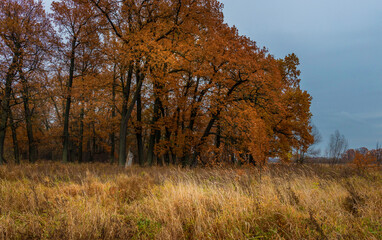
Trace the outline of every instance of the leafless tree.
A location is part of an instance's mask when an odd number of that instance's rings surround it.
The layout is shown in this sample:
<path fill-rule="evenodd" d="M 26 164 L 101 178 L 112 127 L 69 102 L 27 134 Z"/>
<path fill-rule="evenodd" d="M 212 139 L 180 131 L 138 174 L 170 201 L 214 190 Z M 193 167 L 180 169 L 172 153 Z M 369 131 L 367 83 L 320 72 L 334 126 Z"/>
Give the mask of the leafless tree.
<path fill-rule="evenodd" d="M 312 157 L 316 157 L 321 154 L 321 149 L 318 149 L 316 148 L 318 144 L 322 142 L 322 136 L 319 131 L 317 127 L 314 125 L 312 125 L 312 135 L 314 139 L 314 141 L 312 145 L 308 148 L 308 156 Z"/>
<path fill-rule="evenodd" d="M 312 128 L 311 133 L 313 137 L 314 141 L 309 147 L 308 149 L 303 149 L 301 148 L 297 150 L 296 155 L 296 163 L 298 163 L 303 164 L 307 158 L 317 157 L 319 154 L 320 156 L 321 150 L 315 147 L 322 141 L 322 136 L 316 126 L 312 124 Z"/>
<path fill-rule="evenodd" d="M 331 164 L 335 164 L 339 163 L 341 159 L 343 154 L 344 154 L 348 147 L 348 143 L 344 135 L 342 134 L 337 130 L 330 136 L 330 140 L 329 144 L 327 148 L 327 153 L 328 157 L 330 160 Z"/>

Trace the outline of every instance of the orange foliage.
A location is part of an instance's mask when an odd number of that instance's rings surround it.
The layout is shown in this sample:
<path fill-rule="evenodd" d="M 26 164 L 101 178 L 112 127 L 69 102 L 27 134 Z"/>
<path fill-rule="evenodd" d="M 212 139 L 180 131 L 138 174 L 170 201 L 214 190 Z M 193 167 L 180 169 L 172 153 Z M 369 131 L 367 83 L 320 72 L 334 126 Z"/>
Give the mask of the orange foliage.
<path fill-rule="evenodd" d="M 69 138 L 69 153 L 71 160 L 82 160 L 82 152 L 86 153 L 84 159 L 90 160 L 98 154 L 100 159 L 107 160 L 102 154 L 112 154 L 111 159 L 119 155 L 119 163 L 123 164 L 127 147 L 132 151 L 140 164 L 180 164 L 193 166 L 198 163 L 209 165 L 228 163 L 266 164 L 269 157 L 279 157 L 287 162 L 293 149 L 306 150 L 313 141 L 311 134 L 310 113 L 311 96 L 300 88 L 299 60 L 293 53 L 282 59 L 276 59 L 265 49 L 259 48 L 253 40 L 239 34 L 237 29 L 224 23 L 222 4 L 214 0 L 130 0 L 119 2 L 112 0 L 63 0 L 52 3 L 52 19 L 58 30 L 62 32 L 60 41 L 52 41 L 51 61 L 44 64 L 46 72 L 40 72 L 38 79 L 45 81 L 45 86 L 36 87 L 41 98 L 35 104 L 37 110 L 34 117 L 36 126 L 46 126 L 36 136 L 44 145 L 44 151 L 59 158 L 62 145 L 63 129 L 68 128 Z M 25 144 L 25 132 L 19 124 L 17 133 L 22 140 L 19 145 Z M 18 117 L 23 109 L 12 107 Z M 69 123 L 65 123 L 65 114 L 69 114 Z M 23 145 L 22 152 L 28 152 Z"/>
<path fill-rule="evenodd" d="M 358 151 L 355 151 L 355 155 L 353 161 L 353 165 L 354 163 L 357 168 L 364 168 L 376 162 L 376 156 L 369 151 L 365 153 L 364 154 Z"/>

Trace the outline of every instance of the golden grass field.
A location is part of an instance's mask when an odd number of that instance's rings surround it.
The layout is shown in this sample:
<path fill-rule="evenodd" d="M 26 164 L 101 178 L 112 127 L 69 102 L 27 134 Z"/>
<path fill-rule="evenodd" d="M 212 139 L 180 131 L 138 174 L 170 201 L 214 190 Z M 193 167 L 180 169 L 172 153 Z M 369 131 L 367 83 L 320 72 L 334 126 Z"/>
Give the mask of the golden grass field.
<path fill-rule="evenodd" d="M 185 169 L 174 167 L 160 167 L 123 169 L 109 164 L 65 164 L 44 162 L 33 164 L 0 166 L 0 239 L 382 239 L 382 170 L 374 169 L 360 171 L 347 166 L 335 166 L 313 165 L 305 166 L 283 165 L 272 165 L 263 170 L 255 169 Z"/>

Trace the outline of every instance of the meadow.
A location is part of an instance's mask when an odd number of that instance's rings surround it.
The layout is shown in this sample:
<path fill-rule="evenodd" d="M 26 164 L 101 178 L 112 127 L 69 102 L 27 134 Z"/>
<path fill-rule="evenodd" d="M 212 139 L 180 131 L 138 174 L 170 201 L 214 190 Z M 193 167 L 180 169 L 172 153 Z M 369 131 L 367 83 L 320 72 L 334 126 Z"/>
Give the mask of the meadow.
<path fill-rule="evenodd" d="M 64 164 L 49 162 L 43 162 L 35 164 L 12 165 L 0 166 L 0 239 L 382 239 L 382 173 L 379 168 L 361 170 L 348 166 L 310 165 L 281 165 L 273 164 L 263 169 L 255 168 L 204 168 L 152 167 L 145 168 L 135 167 L 124 169 L 113 165 L 97 163 L 87 164 Z"/>

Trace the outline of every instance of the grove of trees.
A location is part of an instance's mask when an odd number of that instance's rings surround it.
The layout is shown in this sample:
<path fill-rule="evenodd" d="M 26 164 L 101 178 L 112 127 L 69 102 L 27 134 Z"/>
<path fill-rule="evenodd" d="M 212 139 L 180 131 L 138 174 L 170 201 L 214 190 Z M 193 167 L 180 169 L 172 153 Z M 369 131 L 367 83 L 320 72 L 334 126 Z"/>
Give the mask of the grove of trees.
<path fill-rule="evenodd" d="M 50 14 L 46 13 L 40 0 L 0 0 L 0 164 L 13 160 L 19 163 L 21 158 L 34 162 L 39 159 L 50 159 L 75 162 L 102 160 L 125 164 L 128 151 L 132 152 L 140 165 L 165 164 L 175 164 L 190 166 L 240 162 L 254 164 L 264 164 L 270 156 L 289 161 L 293 152 L 305 153 L 314 141 L 311 124 L 311 96 L 300 88 L 299 60 L 295 54 L 291 54 L 282 59 L 277 59 L 264 48 L 259 48 L 253 40 L 239 34 L 237 29 L 224 23 L 222 4 L 215 0 L 63 0 L 52 2 Z"/>

